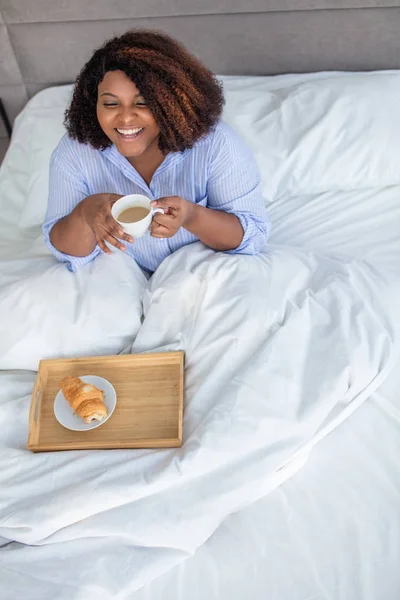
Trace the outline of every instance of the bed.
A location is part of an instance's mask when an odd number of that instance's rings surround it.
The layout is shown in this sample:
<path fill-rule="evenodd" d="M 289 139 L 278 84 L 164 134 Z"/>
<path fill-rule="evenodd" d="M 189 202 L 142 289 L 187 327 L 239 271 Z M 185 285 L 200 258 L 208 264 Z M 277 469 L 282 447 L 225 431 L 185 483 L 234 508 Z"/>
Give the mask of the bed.
<path fill-rule="evenodd" d="M 264 193 L 273 225 L 270 242 L 258 264 L 215 255 L 198 243 L 183 256 L 174 255 L 149 283 L 133 262 L 117 253 L 75 276 L 54 261 L 43 244 L 39 230 L 46 204 L 47 168 L 51 152 L 63 132 L 62 117 L 72 86 L 53 87 L 34 96 L 17 119 L 12 143 L 1 170 L 2 249 L 0 310 L 3 315 L 0 348 L 2 414 L 1 439 L 1 580 L 5 599 L 21 594 L 33 598 L 163 598 L 167 597 L 218 598 L 270 597 L 275 598 L 396 598 L 398 593 L 399 521 L 398 497 L 400 484 L 396 460 L 400 444 L 398 403 L 399 195 L 395 126 L 400 77 L 396 71 L 364 74 L 328 73 L 274 77 L 223 77 L 227 101 L 224 118 L 241 133 L 253 150 L 262 170 Z M 186 442 L 182 450 L 161 452 L 111 453 L 60 453 L 32 455 L 25 449 L 29 400 L 38 361 L 42 357 L 176 349 L 184 348 L 188 356 L 185 423 Z M 120 327 L 108 314 L 106 286 L 125 290 L 118 300 L 108 297 L 128 317 Z M 164 318 L 165 326 L 154 327 L 159 318 L 164 302 L 180 302 L 178 317 Z M 132 528 L 121 528 L 121 519 L 134 519 L 135 513 L 141 517 Z M 249 297 L 245 311 L 238 299 L 246 286 Z M 269 335 L 259 337 L 260 317 Z M 211 367 L 210 356 L 218 356 L 218 366 Z M 105 306 L 93 301 L 102 292 Z M 188 314 L 195 311 L 196 328 Z M 142 301 L 146 317 L 141 325 Z M 92 559 L 82 568 L 84 555 Z"/>
<path fill-rule="evenodd" d="M 116 251 L 73 276 L 48 253 L 39 231 L 46 207 L 48 165 L 51 153 L 63 134 L 62 116 L 71 94 L 71 85 L 47 87 L 30 100 L 15 121 L 12 141 L 0 171 L 0 315 L 0 419 L 0 580 L 3 599 L 62 600 L 153 600 L 169 598 L 307 600 L 396 600 L 400 592 L 400 479 L 397 461 L 400 449 L 399 370 L 400 226 L 400 135 L 400 71 L 382 70 L 368 73 L 335 71 L 273 76 L 221 76 L 227 100 L 223 118 L 240 133 L 254 153 L 261 172 L 264 197 L 272 223 L 271 239 L 259 258 L 219 256 L 198 243 L 168 258 L 149 282 L 131 260 Z M 30 396 L 39 359 L 47 357 L 158 351 L 184 349 L 187 359 L 183 449 L 160 451 L 65 452 L 32 455 L 26 448 Z M 360 66 L 357 51 L 347 68 Z M 387 59 L 376 67 L 393 66 Z"/>

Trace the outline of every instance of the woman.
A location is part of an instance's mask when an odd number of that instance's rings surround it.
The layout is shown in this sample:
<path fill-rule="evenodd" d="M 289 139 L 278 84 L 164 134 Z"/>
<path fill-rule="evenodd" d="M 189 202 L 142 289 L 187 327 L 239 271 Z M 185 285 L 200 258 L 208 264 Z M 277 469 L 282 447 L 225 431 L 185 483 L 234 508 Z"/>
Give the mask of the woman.
<path fill-rule="evenodd" d="M 259 173 L 251 153 L 231 128 L 219 120 L 224 102 L 220 85 L 213 74 L 176 41 L 162 33 L 140 30 L 131 31 L 109 41 L 94 53 L 77 78 L 70 107 L 66 112 L 65 124 L 67 132 L 52 155 L 48 209 L 43 229 L 47 244 L 58 260 L 66 262 L 71 272 L 91 261 L 102 251 L 110 255 L 109 245 L 128 252 L 146 272 L 153 273 L 164 259 L 179 248 L 199 240 L 217 251 L 255 255 L 267 238 L 268 222 L 261 195 Z M 146 195 L 155 207 L 161 206 L 166 214 L 155 214 L 150 234 L 134 241 L 111 216 L 111 206 L 119 197 L 133 193 Z"/>

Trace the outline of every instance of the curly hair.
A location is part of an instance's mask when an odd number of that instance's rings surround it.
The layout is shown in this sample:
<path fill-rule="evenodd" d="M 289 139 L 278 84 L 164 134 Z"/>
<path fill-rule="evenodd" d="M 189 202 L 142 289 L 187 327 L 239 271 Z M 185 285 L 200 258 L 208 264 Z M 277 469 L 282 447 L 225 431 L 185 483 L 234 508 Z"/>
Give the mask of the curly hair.
<path fill-rule="evenodd" d="M 191 54 L 178 42 L 162 32 L 142 30 L 131 30 L 106 42 L 102 47 L 95 51 L 91 58 L 85 65 L 77 78 L 70 107 L 66 110 L 64 123 L 70 136 L 82 143 L 88 143 L 100 150 L 112 144 L 101 128 L 97 119 L 96 110 L 98 86 L 108 71 L 121 70 L 130 78 L 144 98 L 158 125 L 160 132 L 158 144 L 163 153 L 181 151 L 193 146 L 195 142 L 209 131 L 221 115 L 224 102 L 222 87 L 213 73 Z"/>

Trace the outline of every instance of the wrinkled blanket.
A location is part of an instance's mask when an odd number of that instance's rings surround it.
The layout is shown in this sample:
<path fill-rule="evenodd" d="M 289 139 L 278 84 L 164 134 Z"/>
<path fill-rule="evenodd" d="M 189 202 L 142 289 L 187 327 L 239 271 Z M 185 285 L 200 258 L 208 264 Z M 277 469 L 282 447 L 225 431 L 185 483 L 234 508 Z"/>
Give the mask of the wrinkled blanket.
<path fill-rule="evenodd" d="M 182 249 L 167 259 L 148 282 L 137 273 L 137 267 L 124 256 L 105 257 L 75 278 L 53 262 L 41 270 L 35 300 L 63 281 L 62 303 L 66 329 L 75 327 L 86 311 L 73 308 L 83 294 L 91 307 L 93 320 L 97 313 L 91 293 L 103 286 L 106 299 L 112 297 L 106 282 L 126 282 L 112 293 L 135 297 L 125 325 L 131 330 L 113 338 L 112 329 L 121 330 L 121 312 L 110 305 L 102 334 L 114 351 L 151 352 L 182 349 L 185 353 L 184 445 L 180 449 L 91 451 L 32 454 L 25 449 L 30 395 L 35 377 L 35 339 L 41 334 L 27 331 L 30 347 L 28 356 L 1 352 L 9 371 L 0 372 L 0 576 L 2 600 L 20 597 L 30 600 L 89 600 L 122 599 L 196 552 L 227 516 L 264 496 L 298 469 L 315 443 L 345 419 L 384 381 L 398 353 L 398 340 L 394 306 L 400 297 L 392 282 L 361 260 L 337 260 L 303 250 L 272 246 L 259 257 L 231 256 L 213 252 L 199 243 Z M 0 308 L 12 292 L 16 299 L 24 286 L 21 279 L 5 282 L 0 291 Z M 48 357 L 69 354 L 49 333 L 46 350 Z M 24 319 L 25 302 L 11 310 L 10 320 Z M 86 335 L 85 345 L 90 348 L 91 340 Z M 48 311 L 52 301 L 47 294 Z"/>

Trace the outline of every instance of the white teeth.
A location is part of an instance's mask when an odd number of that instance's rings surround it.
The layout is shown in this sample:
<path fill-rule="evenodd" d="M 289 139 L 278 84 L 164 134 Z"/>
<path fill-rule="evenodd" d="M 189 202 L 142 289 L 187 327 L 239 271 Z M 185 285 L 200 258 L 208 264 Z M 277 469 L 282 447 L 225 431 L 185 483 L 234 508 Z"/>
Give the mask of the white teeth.
<path fill-rule="evenodd" d="M 126 129 L 118 129 L 117 127 L 117 130 L 120 134 L 125 135 L 132 135 L 137 133 L 143 129 L 144 128 Z"/>

